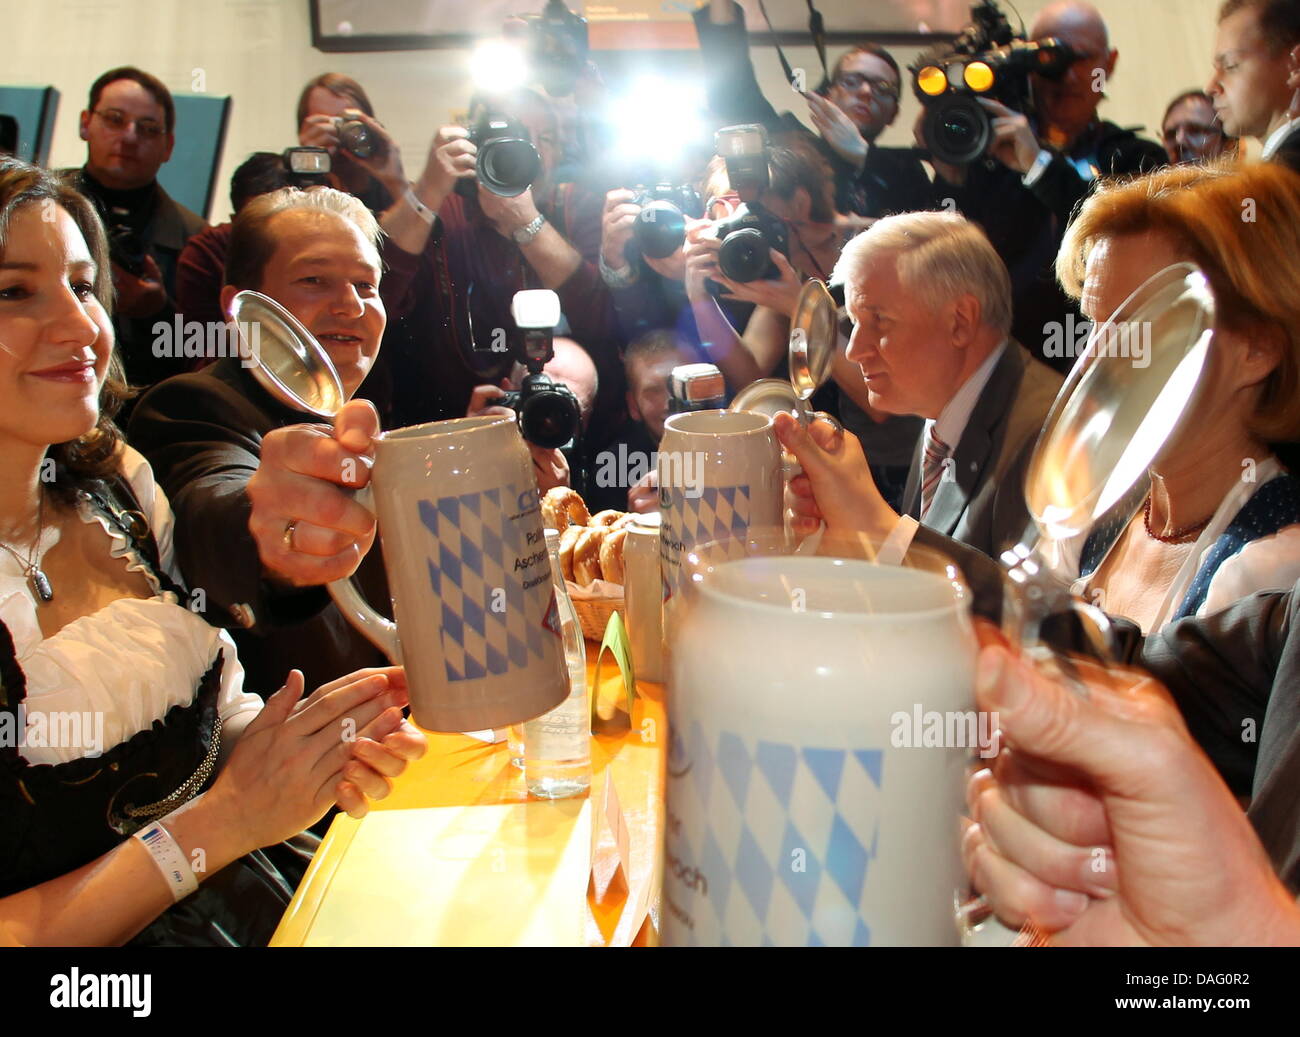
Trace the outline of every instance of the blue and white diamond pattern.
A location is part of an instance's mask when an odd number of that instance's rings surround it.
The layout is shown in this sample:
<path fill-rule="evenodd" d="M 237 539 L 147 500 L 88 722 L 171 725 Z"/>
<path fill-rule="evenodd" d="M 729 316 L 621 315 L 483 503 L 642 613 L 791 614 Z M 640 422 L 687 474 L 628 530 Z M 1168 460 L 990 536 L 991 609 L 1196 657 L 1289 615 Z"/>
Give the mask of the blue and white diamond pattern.
<path fill-rule="evenodd" d="M 553 595 L 550 579 L 544 579 L 525 591 L 524 580 L 546 571 L 545 547 L 528 545 L 524 532 L 536 524 L 540 546 L 540 520 L 529 522 L 527 514 L 511 516 L 510 511 L 523 494 L 516 486 L 506 487 L 419 502 L 420 519 L 432 535 L 427 562 L 430 585 L 441 602 L 441 636 L 447 681 L 454 682 L 504 674 L 544 657 L 548 634 L 544 620 Z M 516 572 L 515 560 L 542 550 L 542 562 Z"/>
<path fill-rule="evenodd" d="M 710 487 L 702 489 L 699 496 L 680 494 L 681 540 L 686 547 L 744 535 L 750 526 L 751 498 L 749 485 L 729 487 Z"/>
<path fill-rule="evenodd" d="M 681 553 L 667 546 L 668 542 L 680 543 L 683 549 L 710 542 L 740 538 L 733 546 L 735 557 L 743 557 L 745 552 L 743 539 L 751 523 L 751 487 L 745 486 L 705 487 L 696 495 L 675 487 L 668 491 L 661 490 L 661 499 L 668 499 L 669 505 L 664 510 L 663 580 L 665 600 L 671 598 L 682 582 Z"/>
<path fill-rule="evenodd" d="M 805 748 L 765 740 L 752 745 L 734 733 L 723 731 L 712 746 L 696 721 L 687 735 L 688 770 L 669 779 L 667 807 L 671 815 L 684 823 L 669 830 L 670 847 L 682 856 L 680 837 L 701 848 L 692 861 L 708 878 L 707 894 L 687 889 L 666 876 L 667 894 L 689 910 L 695 922 L 694 930 L 682 929 L 688 943 L 716 943 L 710 933 L 727 933 L 729 943 L 748 945 L 792 945 L 869 946 L 872 933 L 861 915 L 861 904 L 877 846 L 883 751 Z"/>

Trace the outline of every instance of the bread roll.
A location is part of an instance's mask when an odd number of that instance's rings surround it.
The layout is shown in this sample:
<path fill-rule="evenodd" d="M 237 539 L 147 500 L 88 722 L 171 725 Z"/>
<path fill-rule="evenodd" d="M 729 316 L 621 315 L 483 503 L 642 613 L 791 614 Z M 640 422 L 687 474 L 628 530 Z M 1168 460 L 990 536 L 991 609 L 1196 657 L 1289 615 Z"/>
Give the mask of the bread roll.
<path fill-rule="evenodd" d="M 574 565 L 574 550 L 578 540 L 587 527 L 580 526 L 570 526 L 561 533 L 560 540 L 560 559 L 563 578 L 576 583 Z"/>
<path fill-rule="evenodd" d="M 587 527 L 581 533 L 574 547 L 573 558 L 574 582 L 581 586 L 588 586 L 596 580 L 601 578 L 600 547 L 609 531 L 604 527 Z"/>
<path fill-rule="evenodd" d="M 628 531 L 624 528 L 616 528 L 610 530 L 604 538 L 600 550 L 600 562 L 602 573 L 602 579 L 621 585 L 625 583 L 624 558 L 624 546 Z"/>
<path fill-rule="evenodd" d="M 562 532 L 570 526 L 587 526 L 590 521 L 590 515 L 586 506 L 580 495 L 570 487 L 555 487 L 548 491 L 542 499 L 541 505 L 544 527 Z"/>

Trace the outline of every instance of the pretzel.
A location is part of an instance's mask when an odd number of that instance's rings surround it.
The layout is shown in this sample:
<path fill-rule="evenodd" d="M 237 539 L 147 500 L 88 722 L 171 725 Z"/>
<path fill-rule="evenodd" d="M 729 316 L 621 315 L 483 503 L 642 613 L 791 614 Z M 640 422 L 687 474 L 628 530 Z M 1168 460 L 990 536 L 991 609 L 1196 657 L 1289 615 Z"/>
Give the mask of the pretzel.
<path fill-rule="evenodd" d="M 591 520 L 587 507 L 579 494 L 569 487 L 555 487 L 548 491 L 543 498 L 541 504 L 544 526 L 562 532 L 571 526 L 587 526 Z"/>

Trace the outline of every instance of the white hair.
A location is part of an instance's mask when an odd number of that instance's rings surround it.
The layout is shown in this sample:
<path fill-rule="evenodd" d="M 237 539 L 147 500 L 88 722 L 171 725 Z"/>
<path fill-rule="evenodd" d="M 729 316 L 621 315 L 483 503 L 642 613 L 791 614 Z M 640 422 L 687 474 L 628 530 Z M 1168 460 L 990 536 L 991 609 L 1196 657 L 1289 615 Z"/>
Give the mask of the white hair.
<path fill-rule="evenodd" d="M 1011 283 L 1009 273 L 982 230 L 958 214 L 942 212 L 917 212 L 883 218 L 849 242 L 839 257 L 831 279 L 843 283 L 851 296 L 869 257 L 882 253 L 895 255 L 899 282 L 927 308 L 935 311 L 963 295 L 971 295 L 979 302 L 981 322 L 1004 337 L 1010 332 L 1012 321 Z"/>

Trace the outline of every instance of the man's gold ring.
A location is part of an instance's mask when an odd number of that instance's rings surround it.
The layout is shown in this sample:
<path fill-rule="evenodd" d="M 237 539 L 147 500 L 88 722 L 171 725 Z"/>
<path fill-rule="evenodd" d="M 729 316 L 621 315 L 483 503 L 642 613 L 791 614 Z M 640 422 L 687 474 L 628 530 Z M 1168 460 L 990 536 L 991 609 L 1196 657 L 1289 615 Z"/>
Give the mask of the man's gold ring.
<path fill-rule="evenodd" d="M 297 523 L 295 519 L 288 523 L 282 538 L 285 548 L 290 552 L 294 551 L 292 540 Z"/>

